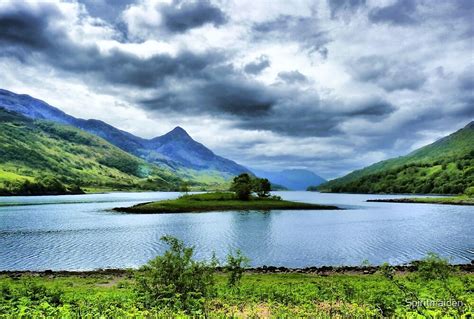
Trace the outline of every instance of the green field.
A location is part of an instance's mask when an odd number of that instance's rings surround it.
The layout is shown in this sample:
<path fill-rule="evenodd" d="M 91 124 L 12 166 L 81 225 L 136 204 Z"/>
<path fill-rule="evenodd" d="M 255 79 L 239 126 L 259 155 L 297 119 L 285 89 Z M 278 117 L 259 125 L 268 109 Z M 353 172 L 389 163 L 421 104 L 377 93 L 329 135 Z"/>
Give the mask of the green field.
<path fill-rule="evenodd" d="M 419 273 L 397 273 L 392 281 L 378 273 L 369 275 L 357 274 L 333 274 L 329 275 L 295 274 L 244 274 L 240 287 L 228 288 L 226 284 L 226 276 L 220 272 L 217 276 L 217 288 L 213 297 L 205 301 L 205 310 L 192 313 L 198 317 L 204 317 L 204 313 L 210 318 L 296 318 L 361 318 L 376 317 L 441 318 L 466 317 L 473 311 L 474 301 L 474 275 L 470 273 L 455 273 L 446 281 L 435 279 L 428 280 L 421 277 Z M 162 318 L 171 317 L 190 318 L 189 314 L 178 309 L 148 308 L 142 304 L 134 288 L 134 280 L 125 275 L 100 274 L 55 276 L 51 274 L 39 276 L 25 275 L 20 277 L 0 276 L 0 318 Z M 433 306 L 411 309 L 409 302 L 420 300 L 454 300 L 463 302 L 463 308 Z"/>
<path fill-rule="evenodd" d="M 185 195 L 173 200 L 166 200 L 148 203 L 139 204 L 131 207 L 115 208 L 116 211 L 132 213 L 163 213 L 194 212 L 222 211 L 233 210 L 283 210 L 287 209 L 306 210 L 331 209 L 338 209 L 334 206 L 321 205 L 304 203 L 287 201 L 272 197 L 264 198 L 251 197 L 251 199 L 246 201 L 237 199 L 234 193 L 228 193 L 211 193 L 203 194 Z"/>

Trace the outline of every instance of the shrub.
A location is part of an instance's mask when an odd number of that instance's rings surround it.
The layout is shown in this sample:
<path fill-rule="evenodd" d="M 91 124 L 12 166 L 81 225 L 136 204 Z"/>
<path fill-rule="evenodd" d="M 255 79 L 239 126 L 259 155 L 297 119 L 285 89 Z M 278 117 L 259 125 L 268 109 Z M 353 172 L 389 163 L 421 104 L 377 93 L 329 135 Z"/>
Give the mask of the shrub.
<path fill-rule="evenodd" d="M 440 257 L 434 253 L 429 253 L 425 258 L 420 261 L 412 262 L 417 268 L 418 273 L 420 277 L 425 280 L 435 280 L 433 279 L 446 280 L 451 275 L 453 271 L 453 267 L 449 264 L 448 260 Z"/>
<path fill-rule="evenodd" d="M 229 275 L 227 283 L 229 287 L 233 287 L 237 286 L 240 282 L 244 271 L 246 267 L 248 267 L 250 259 L 243 255 L 239 248 L 234 255 L 231 251 L 227 256 L 227 264 L 225 268 Z"/>
<path fill-rule="evenodd" d="M 160 239 L 171 247 L 161 256 L 157 257 L 141 268 L 136 274 L 136 290 L 139 297 L 146 307 L 168 307 L 188 312 L 198 312 L 204 309 L 204 300 L 215 292 L 215 285 L 214 272 L 215 264 L 203 262 L 193 260 L 194 247 L 185 247 L 183 242 L 171 236 L 165 236 Z"/>

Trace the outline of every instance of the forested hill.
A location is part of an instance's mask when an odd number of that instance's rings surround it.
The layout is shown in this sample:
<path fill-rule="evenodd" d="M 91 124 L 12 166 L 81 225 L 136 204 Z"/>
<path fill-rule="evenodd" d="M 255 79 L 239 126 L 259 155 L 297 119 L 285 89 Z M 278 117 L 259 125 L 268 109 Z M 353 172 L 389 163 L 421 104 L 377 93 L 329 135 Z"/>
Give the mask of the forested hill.
<path fill-rule="evenodd" d="M 34 120 L 46 120 L 65 125 L 69 125 L 100 137 L 128 153 L 144 159 L 150 163 L 170 168 L 184 177 L 195 182 L 208 181 L 223 182 L 241 173 L 249 173 L 248 169 L 228 159 L 219 156 L 203 145 L 194 140 L 184 129 L 177 127 L 163 136 L 159 136 L 152 139 L 144 139 L 114 127 L 102 121 L 93 119 L 87 120 L 73 117 L 43 101 L 27 95 L 17 94 L 0 88 L 0 108 L 8 111 L 17 113 Z M 216 179 L 212 176 L 220 176 Z"/>
<path fill-rule="evenodd" d="M 31 195 L 77 193 L 84 189 L 105 190 L 173 190 L 179 187 L 181 180 L 168 170 L 146 162 L 126 152 L 98 137 L 73 127 L 42 120 L 34 120 L 15 113 L 0 109 L 0 177 L 0 195 Z"/>
<path fill-rule="evenodd" d="M 326 192 L 384 193 L 451 194 L 461 194 L 469 187 L 474 186 L 474 121 L 466 126 L 458 131 L 435 142 L 419 149 L 405 156 L 383 161 L 353 172 L 343 177 L 324 183 L 315 189 Z"/>

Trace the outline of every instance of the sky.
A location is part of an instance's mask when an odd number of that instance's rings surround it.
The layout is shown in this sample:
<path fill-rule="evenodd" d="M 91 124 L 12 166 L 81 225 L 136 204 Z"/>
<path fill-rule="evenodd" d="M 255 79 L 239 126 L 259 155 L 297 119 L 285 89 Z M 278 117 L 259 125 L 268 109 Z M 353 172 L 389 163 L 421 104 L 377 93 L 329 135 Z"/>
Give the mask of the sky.
<path fill-rule="evenodd" d="M 433 1 L 429 0 L 330 0 L 326 1 L 210 0 L 197 1 L 175 0 L 162 1 L 140 0 L 8 1 L 0 0 L 0 87 L 41 99 L 76 117 L 99 119 L 136 135 L 148 138 L 164 134 L 176 126 L 184 127 L 192 137 L 217 153 L 248 167 L 269 170 L 304 167 L 326 178 L 334 178 L 381 160 L 402 155 L 461 128 L 474 119 L 474 0 Z"/>

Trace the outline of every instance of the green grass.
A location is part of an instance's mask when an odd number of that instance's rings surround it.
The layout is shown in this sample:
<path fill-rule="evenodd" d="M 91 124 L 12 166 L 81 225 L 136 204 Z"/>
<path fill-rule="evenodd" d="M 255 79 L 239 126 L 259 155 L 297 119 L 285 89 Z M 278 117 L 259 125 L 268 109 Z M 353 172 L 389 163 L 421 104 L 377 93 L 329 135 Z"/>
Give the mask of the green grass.
<path fill-rule="evenodd" d="M 395 318 L 448 318 L 461 317 L 468 318 L 468 314 L 472 314 L 474 302 L 474 275 L 470 273 L 455 273 L 446 281 L 424 279 L 415 273 L 396 273 L 392 282 L 378 273 L 369 275 L 355 274 L 333 274 L 326 276 L 307 274 L 245 274 L 239 288 L 227 288 L 225 274 L 217 274 L 217 290 L 215 296 L 206 300 L 206 314 L 208 318 L 378 318 L 384 317 Z M 178 310 L 160 308 L 148 308 L 144 307 L 133 288 L 134 280 L 126 276 L 102 274 L 57 276 L 52 274 L 40 276 L 24 275 L 18 278 L 0 274 L 0 318 L 172 318 L 191 318 Z M 433 306 L 411 310 L 406 301 L 425 300 L 454 300 L 463 301 L 463 308 Z M 193 318 L 205 316 L 194 313 Z"/>
<path fill-rule="evenodd" d="M 474 197 L 466 196 L 456 196 L 452 197 L 435 197 L 413 198 L 386 199 L 368 200 L 368 202 L 386 202 L 407 203 L 412 203 L 435 204 L 459 205 L 474 205 Z"/>
<path fill-rule="evenodd" d="M 338 207 L 288 201 L 272 198 L 259 198 L 253 197 L 247 201 L 237 199 L 233 193 L 209 193 L 204 194 L 185 195 L 173 200 L 166 200 L 148 203 L 139 204 L 131 207 L 117 208 L 115 210 L 124 212 L 135 213 L 167 213 L 190 212 L 225 211 L 234 210 L 283 210 L 287 209 L 304 210 L 335 209 Z"/>

